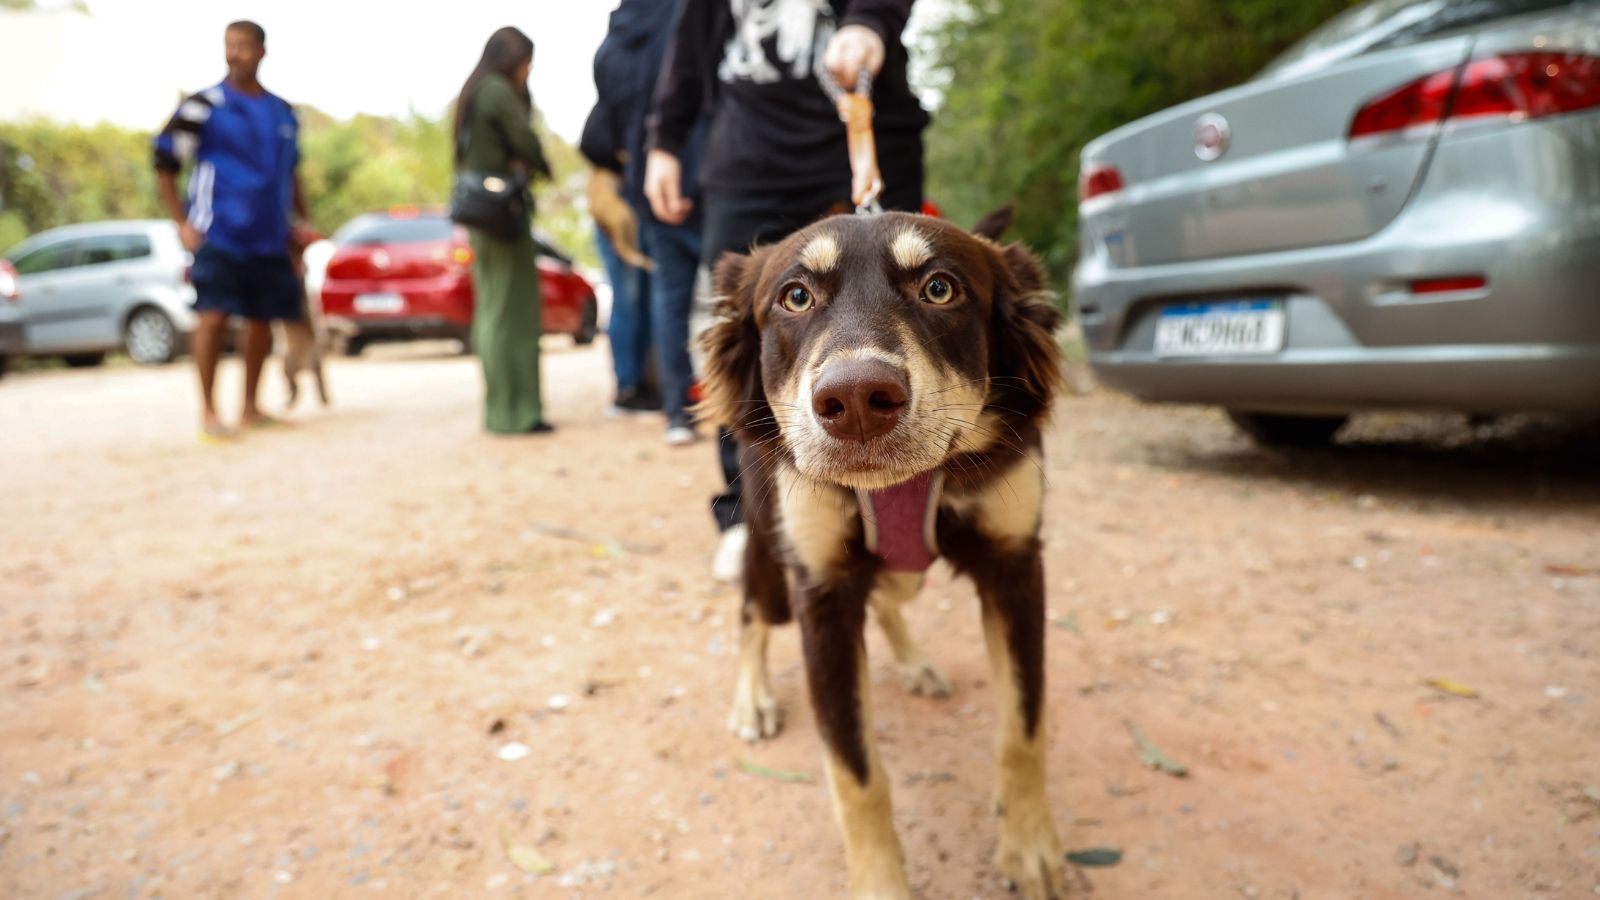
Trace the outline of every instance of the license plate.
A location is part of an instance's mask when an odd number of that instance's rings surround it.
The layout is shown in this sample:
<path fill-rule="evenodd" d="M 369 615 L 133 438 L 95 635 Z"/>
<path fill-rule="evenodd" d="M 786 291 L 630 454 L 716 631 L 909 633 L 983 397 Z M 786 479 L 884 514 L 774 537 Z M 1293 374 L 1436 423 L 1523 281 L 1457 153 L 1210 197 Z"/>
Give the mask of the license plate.
<path fill-rule="evenodd" d="M 357 295 L 353 304 L 355 311 L 359 313 L 399 313 L 405 310 L 406 302 L 403 296 L 395 293 L 369 293 Z"/>
<path fill-rule="evenodd" d="M 1199 303 L 1170 307 L 1162 311 L 1158 320 L 1154 346 L 1157 356 L 1252 355 L 1277 353 L 1283 348 L 1285 316 L 1281 302 L 1275 299 L 1210 303 Z"/>

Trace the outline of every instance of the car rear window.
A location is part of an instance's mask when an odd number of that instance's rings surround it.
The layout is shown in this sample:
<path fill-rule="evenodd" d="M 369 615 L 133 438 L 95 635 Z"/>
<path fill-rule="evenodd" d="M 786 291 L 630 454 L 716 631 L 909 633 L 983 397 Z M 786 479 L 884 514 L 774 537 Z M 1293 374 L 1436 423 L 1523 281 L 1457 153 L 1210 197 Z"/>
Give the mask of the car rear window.
<path fill-rule="evenodd" d="M 417 243 L 447 240 L 453 236 L 454 225 L 449 219 L 439 216 L 404 218 L 393 218 L 387 216 L 359 217 L 335 232 L 333 242 L 339 246 Z"/>
<path fill-rule="evenodd" d="M 1372 0 L 1336 16 L 1314 31 L 1270 63 L 1258 74 L 1258 78 L 1286 77 L 1312 71 L 1367 52 L 1419 42 L 1447 32 L 1524 14 L 1590 4 L 1597 0 Z"/>

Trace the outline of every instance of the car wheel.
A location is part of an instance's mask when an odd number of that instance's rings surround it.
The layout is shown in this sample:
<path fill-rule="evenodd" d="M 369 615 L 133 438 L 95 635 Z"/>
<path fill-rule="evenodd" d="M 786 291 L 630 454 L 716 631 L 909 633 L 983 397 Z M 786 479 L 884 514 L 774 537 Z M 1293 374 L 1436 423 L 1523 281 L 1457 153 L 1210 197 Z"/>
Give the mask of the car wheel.
<path fill-rule="evenodd" d="M 147 306 L 137 309 L 129 318 L 124 330 L 124 346 L 129 356 L 137 363 L 143 365 L 157 365 L 171 362 L 178 355 L 180 342 L 177 329 L 169 317 L 159 309 Z"/>
<path fill-rule="evenodd" d="M 1348 415 L 1305 416 L 1253 413 L 1230 410 L 1226 413 L 1234 424 L 1261 445 L 1309 448 L 1325 446 L 1332 442 L 1335 435 L 1348 421 Z"/>
<path fill-rule="evenodd" d="M 598 333 L 598 307 L 597 300 L 591 295 L 585 299 L 581 310 L 579 328 L 573 335 L 574 342 L 579 345 L 589 345 L 594 341 Z"/>
<path fill-rule="evenodd" d="M 349 357 L 359 357 L 368 345 L 368 339 L 360 335 L 351 335 L 345 339 L 342 350 L 344 356 Z"/>
<path fill-rule="evenodd" d="M 10 364 L 10 358 L 4 355 L 0 355 L 0 377 L 3 377 L 9 368 Z"/>
<path fill-rule="evenodd" d="M 63 356 L 63 360 L 68 367 L 75 368 L 90 368 L 100 366 L 105 360 L 106 356 L 105 352 L 69 354 Z"/>

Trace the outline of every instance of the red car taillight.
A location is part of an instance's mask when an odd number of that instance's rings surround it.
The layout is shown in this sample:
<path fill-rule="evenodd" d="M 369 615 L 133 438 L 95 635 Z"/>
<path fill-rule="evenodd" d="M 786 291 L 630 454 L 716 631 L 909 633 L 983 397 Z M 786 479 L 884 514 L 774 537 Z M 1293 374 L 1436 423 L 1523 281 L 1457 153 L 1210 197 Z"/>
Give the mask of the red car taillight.
<path fill-rule="evenodd" d="M 1487 279 L 1481 275 L 1443 277 L 1415 280 L 1410 283 L 1410 293 L 1418 295 L 1475 291 L 1483 290 L 1487 285 Z"/>
<path fill-rule="evenodd" d="M 19 298 L 19 287 L 17 274 L 12 265 L 8 262 L 0 260 L 0 299 L 9 302 L 16 302 Z"/>
<path fill-rule="evenodd" d="M 1532 52 L 1504 55 L 1471 61 L 1458 68 L 1432 74 L 1407 84 L 1366 104 L 1357 113 L 1350 126 L 1349 139 L 1387 134 L 1449 120 L 1501 117 L 1516 121 L 1566 113 L 1600 106 L 1600 59 L 1572 53 Z"/>
<path fill-rule="evenodd" d="M 1083 168 L 1079 177 L 1079 201 L 1082 202 L 1095 197 L 1116 193 L 1123 189 L 1124 184 L 1121 172 L 1115 166 L 1107 164 L 1091 163 Z"/>

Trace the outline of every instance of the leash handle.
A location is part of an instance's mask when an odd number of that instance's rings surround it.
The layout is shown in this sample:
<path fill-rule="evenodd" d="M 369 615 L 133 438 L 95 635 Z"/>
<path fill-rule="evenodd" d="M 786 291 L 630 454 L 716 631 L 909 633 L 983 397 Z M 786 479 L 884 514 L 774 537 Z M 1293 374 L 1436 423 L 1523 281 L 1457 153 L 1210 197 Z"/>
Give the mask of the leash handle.
<path fill-rule="evenodd" d="M 852 200 L 855 204 L 857 214 L 882 212 L 880 200 L 884 185 L 878 165 L 875 141 L 872 127 L 874 108 L 871 98 L 871 76 L 864 67 L 860 72 L 856 91 L 844 91 L 826 70 L 819 70 L 818 79 L 824 90 L 835 104 L 841 120 L 846 126 L 848 153 L 852 174 Z"/>

